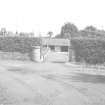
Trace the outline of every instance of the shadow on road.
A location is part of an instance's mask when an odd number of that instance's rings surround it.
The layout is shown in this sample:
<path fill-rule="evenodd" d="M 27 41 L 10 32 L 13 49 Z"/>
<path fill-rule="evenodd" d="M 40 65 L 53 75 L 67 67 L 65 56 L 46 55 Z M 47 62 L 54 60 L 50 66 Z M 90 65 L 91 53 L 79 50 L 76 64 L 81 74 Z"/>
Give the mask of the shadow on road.
<path fill-rule="evenodd" d="M 65 61 L 50 61 L 53 63 L 62 64 L 63 63 L 64 65 Z"/>
<path fill-rule="evenodd" d="M 72 81 L 83 82 L 96 83 L 103 83 L 104 85 L 105 81 L 105 76 L 101 75 L 96 75 L 86 74 L 78 73 L 80 74 L 76 74 L 76 75 L 71 77 L 71 79 Z"/>
<path fill-rule="evenodd" d="M 74 82 L 78 82 L 91 83 L 101 84 L 105 84 L 105 76 L 103 75 L 95 75 L 89 74 L 77 73 L 73 75 L 71 74 L 66 75 L 64 74 L 60 75 L 56 75 L 51 73 L 46 74 L 46 73 L 43 74 L 43 71 L 42 74 L 44 75 L 40 75 L 45 78 L 53 80 L 60 79 L 69 80 Z M 37 74 L 41 71 L 37 70 L 31 69 L 30 68 L 12 67 L 13 68 L 9 68 L 8 71 L 14 72 L 17 73 L 26 74 L 30 74 L 37 73 Z"/>

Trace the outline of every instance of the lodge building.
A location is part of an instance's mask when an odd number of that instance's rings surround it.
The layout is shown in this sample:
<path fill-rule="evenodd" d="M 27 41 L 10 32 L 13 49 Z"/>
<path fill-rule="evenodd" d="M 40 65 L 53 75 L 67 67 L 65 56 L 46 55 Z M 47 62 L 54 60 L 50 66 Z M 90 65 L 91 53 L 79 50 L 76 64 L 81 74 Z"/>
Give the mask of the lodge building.
<path fill-rule="evenodd" d="M 47 38 L 43 38 L 42 41 L 42 46 L 45 47 L 49 47 L 51 51 L 60 52 L 68 52 L 69 47 L 70 45 L 70 41 L 68 39 L 64 39 L 50 38 L 52 39 Z"/>

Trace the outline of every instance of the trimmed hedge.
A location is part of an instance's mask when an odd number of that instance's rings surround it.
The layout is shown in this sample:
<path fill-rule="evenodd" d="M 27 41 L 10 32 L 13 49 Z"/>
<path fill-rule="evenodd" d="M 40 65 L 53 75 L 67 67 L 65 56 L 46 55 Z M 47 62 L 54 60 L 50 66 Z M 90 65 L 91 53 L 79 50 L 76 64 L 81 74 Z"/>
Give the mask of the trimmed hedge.
<path fill-rule="evenodd" d="M 40 45 L 40 39 L 39 38 L 31 37 L 0 37 L 0 51 L 7 52 L 17 52 L 24 53 L 28 53 L 32 51 L 34 45 L 35 46 Z"/>
<path fill-rule="evenodd" d="M 86 38 L 88 39 L 84 38 L 86 39 L 82 38 L 83 39 L 79 38 L 77 39 L 72 39 L 71 42 L 73 49 L 75 53 L 75 58 L 77 62 L 85 62 L 89 64 L 101 64 L 105 62 L 105 39 L 91 39 L 93 38 L 90 39 Z"/>

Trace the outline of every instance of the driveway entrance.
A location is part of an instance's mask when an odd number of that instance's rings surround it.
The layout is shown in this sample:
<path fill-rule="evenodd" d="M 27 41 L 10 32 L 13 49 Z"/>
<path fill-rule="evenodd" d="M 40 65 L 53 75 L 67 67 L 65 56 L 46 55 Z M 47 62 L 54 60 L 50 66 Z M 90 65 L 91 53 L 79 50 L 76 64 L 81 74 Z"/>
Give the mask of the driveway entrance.
<path fill-rule="evenodd" d="M 49 51 L 49 52 L 45 57 L 45 62 L 50 62 L 61 63 L 68 62 L 68 52 L 57 52 Z"/>

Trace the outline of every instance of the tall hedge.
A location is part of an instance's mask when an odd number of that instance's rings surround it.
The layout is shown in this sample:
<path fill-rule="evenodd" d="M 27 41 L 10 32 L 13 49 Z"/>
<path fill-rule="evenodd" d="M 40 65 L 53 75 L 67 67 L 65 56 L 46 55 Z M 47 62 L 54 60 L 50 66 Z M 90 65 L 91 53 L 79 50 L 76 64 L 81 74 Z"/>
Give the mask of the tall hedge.
<path fill-rule="evenodd" d="M 7 52 L 17 52 L 24 53 L 28 53 L 32 51 L 34 45 L 35 46 L 40 45 L 40 39 L 39 38 L 31 37 L 0 37 L 0 51 Z"/>
<path fill-rule="evenodd" d="M 105 39 L 100 39 L 102 38 L 96 39 L 98 38 L 92 39 L 90 39 L 86 38 L 88 39 L 84 38 L 86 39 L 82 38 L 83 39 L 79 38 L 77 39 L 73 39 L 71 40 L 73 51 L 74 49 L 75 54 L 75 58 L 77 62 L 85 62 L 91 64 L 101 64 L 105 62 Z"/>

